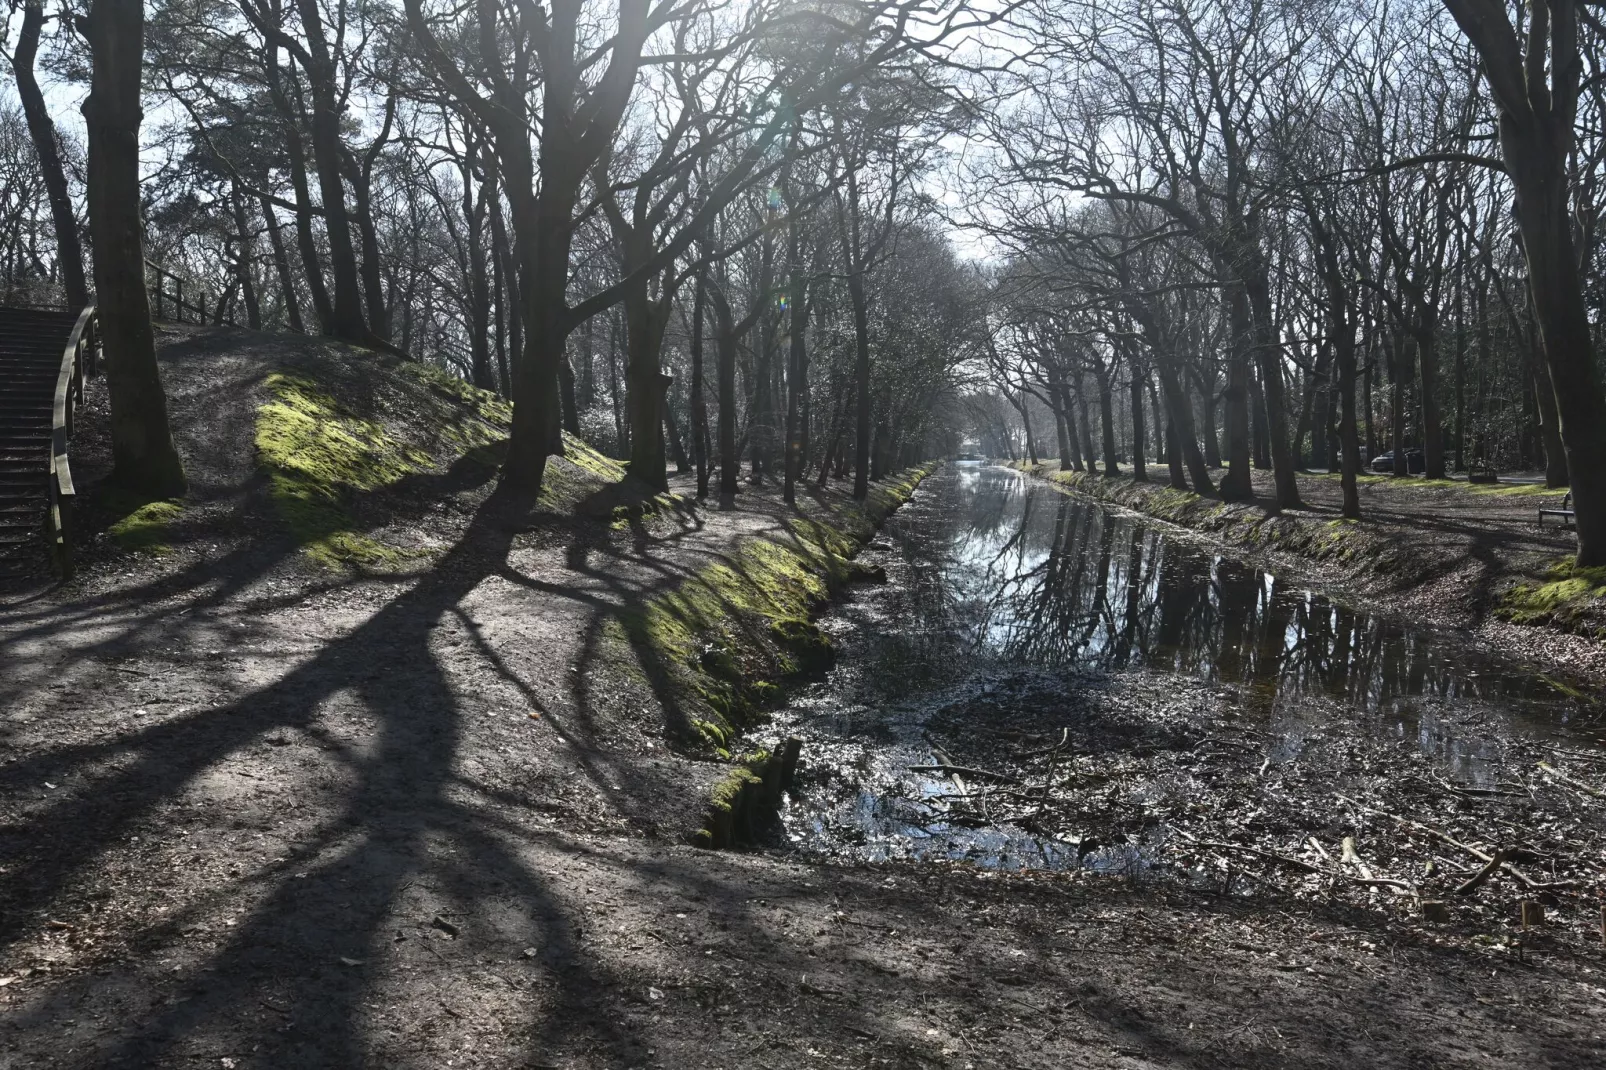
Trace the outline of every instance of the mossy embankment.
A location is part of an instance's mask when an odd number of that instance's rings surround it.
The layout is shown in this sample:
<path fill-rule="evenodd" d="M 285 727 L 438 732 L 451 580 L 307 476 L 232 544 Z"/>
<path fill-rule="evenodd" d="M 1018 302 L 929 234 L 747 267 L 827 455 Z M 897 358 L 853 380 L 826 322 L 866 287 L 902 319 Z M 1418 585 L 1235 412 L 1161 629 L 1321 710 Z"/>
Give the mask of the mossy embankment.
<path fill-rule="evenodd" d="M 1523 545 L 1498 523 L 1530 525 L 1532 502 L 1557 490 L 1526 484 L 1468 485 L 1454 481 L 1362 475 L 1363 489 L 1391 495 L 1383 518 L 1368 510 L 1359 522 L 1334 517 L 1331 510 L 1278 512 L 1261 502 L 1227 503 L 1157 482 L 1139 483 L 1127 478 L 1059 470 L 1055 464 L 1016 463 L 1012 466 L 1073 493 L 1198 531 L 1248 551 L 1285 554 L 1324 566 L 1328 579 L 1353 594 L 1417 601 L 1438 620 L 1448 607 L 1441 588 L 1454 589 L 1455 622 L 1476 628 L 1485 618 L 1551 628 L 1606 640 L 1606 569 L 1577 569 L 1553 551 Z M 1441 506 L 1426 499 L 1419 510 L 1411 505 L 1417 493 L 1462 502 L 1461 511 L 1476 516 L 1470 524 L 1463 515 L 1448 520 Z M 1331 476 L 1302 476 L 1307 488 L 1337 481 Z"/>
<path fill-rule="evenodd" d="M 835 652 L 811 618 L 840 587 L 862 573 L 852 559 L 888 514 L 904 502 L 935 465 L 923 465 L 875 483 L 863 504 L 834 493 L 803 496 L 760 534 L 737 537 L 718 560 L 618 615 L 609 629 L 623 655 L 617 663 L 642 666 L 659 701 L 674 706 L 689 729 L 679 746 L 728 765 L 711 793 L 697 841 L 718 847 L 741 837 L 777 802 L 788 755 L 738 752 L 737 737 L 779 693 L 786 680 L 828 666 Z M 414 483 L 425 496 L 443 490 L 427 484 L 459 468 L 477 468 L 488 483 L 510 428 L 511 408 L 500 398 L 426 366 L 360 353 L 364 376 L 336 361 L 323 370 L 300 364 L 266 375 L 255 428 L 256 458 L 275 512 L 297 547 L 319 568 L 389 570 L 407 567 L 432 555 L 406 523 L 390 523 L 393 503 Z M 676 495 L 651 492 L 628 481 L 626 467 L 566 435 L 564 456 L 549 459 L 539 510 L 618 532 L 659 516 L 695 514 L 693 505 Z"/>
<path fill-rule="evenodd" d="M 1599 640 L 1606 640 L 1606 567 L 1578 567 L 1573 561 L 1564 559 L 1552 564 L 1543 575 L 1527 582 L 1517 582 L 1504 591 L 1497 613 L 1503 619 L 1519 624 L 1550 626 Z"/>
<path fill-rule="evenodd" d="M 696 737 L 685 742 L 733 765 L 713 790 L 696 842 L 716 848 L 740 839 L 777 801 L 796 753 L 739 752 L 738 737 L 781 692 L 787 681 L 827 667 L 835 655 L 829 639 L 814 623 L 814 616 L 842 585 L 856 578 L 878 578 L 852 560 L 888 515 L 910 497 L 935 464 L 919 466 L 873 484 L 865 503 L 825 497 L 800 500 L 798 511 L 775 530 L 740 542 L 721 562 L 704 567 L 688 579 L 620 618 L 621 636 L 653 669 L 672 700 L 681 707 Z"/>
<path fill-rule="evenodd" d="M 1063 471 L 1054 466 L 1019 462 L 1013 466 L 1083 496 L 1119 506 L 1181 526 L 1206 533 L 1249 550 L 1287 553 L 1349 569 L 1369 587 L 1381 579 L 1402 589 L 1427 580 L 1441 564 L 1429 555 L 1418 554 L 1409 542 L 1366 523 L 1315 515 L 1311 516 L 1274 512 L 1257 503 L 1230 503 L 1158 482 L 1136 482 L 1126 477 L 1109 478 L 1087 472 Z"/>
<path fill-rule="evenodd" d="M 268 495 L 292 539 L 311 561 L 325 567 L 395 568 L 430 554 L 432 547 L 385 535 L 383 511 L 371 507 L 376 498 L 407 483 L 440 476 L 456 468 L 472 468 L 488 479 L 496 467 L 511 426 L 511 403 L 428 365 L 354 351 L 320 370 L 301 365 L 269 374 L 263 382 L 266 398 L 257 411 L 255 443 L 258 466 L 267 480 Z M 623 467 L 572 436 L 565 435 L 565 456 L 550 459 L 538 508 L 559 513 L 571 511 L 583 500 L 626 476 Z M 351 361 L 365 363 L 367 375 L 352 375 Z"/>

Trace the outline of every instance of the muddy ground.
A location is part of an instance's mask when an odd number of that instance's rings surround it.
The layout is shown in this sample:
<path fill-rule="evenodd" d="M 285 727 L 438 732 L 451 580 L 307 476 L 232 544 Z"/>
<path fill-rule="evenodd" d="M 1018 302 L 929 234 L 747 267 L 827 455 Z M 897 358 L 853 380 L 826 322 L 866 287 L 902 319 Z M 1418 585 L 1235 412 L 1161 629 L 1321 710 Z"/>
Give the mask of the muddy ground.
<path fill-rule="evenodd" d="M 330 576 L 266 534 L 248 456 L 249 400 L 288 342 L 220 332 L 169 339 L 165 360 L 179 438 L 203 504 L 165 557 L 94 554 L 79 583 L 6 605 L 0 623 L 0 1067 L 978 1067 L 1596 1066 L 1606 1054 L 1606 958 L 1581 938 L 1513 950 L 1511 918 L 1457 922 L 1490 937 L 1453 936 L 1367 904 L 1296 894 L 1274 883 L 1236 896 L 1133 874 L 1003 874 L 950 864 L 816 864 L 765 853 L 707 853 L 680 843 L 717 767 L 670 746 L 685 711 L 644 683 L 643 666 L 610 663 L 598 638 L 611 619 L 785 517 L 773 497 L 745 493 L 732 511 L 698 508 L 625 532 L 594 522 L 501 513 L 484 478 L 436 485 L 393 522 L 426 525 L 447 548 L 408 575 Z"/>

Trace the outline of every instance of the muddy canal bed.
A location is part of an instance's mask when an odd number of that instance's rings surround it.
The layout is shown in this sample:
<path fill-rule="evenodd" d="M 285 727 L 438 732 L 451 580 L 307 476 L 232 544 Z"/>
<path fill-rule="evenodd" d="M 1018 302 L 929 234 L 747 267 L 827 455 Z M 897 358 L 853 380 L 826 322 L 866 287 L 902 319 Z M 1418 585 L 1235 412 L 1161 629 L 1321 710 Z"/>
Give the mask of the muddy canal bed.
<path fill-rule="evenodd" d="M 1341 899 L 1472 934 L 1519 955 L 1545 941 L 1600 940 L 1606 885 L 1606 715 L 1594 697 L 1544 674 L 1471 651 L 1461 636 L 1356 612 L 1180 533 L 1109 511 L 1000 467 L 955 463 L 929 479 L 866 552 L 865 561 L 886 568 L 888 584 L 861 588 L 820 622 L 842 652 L 830 674 L 796 695 L 761 734 L 802 738 L 804 759 L 772 848 L 817 857 L 920 860 L 1006 869 L 1088 870 L 1140 880 L 1172 880 L 1219 893 Z M 1512 929 L 1523 900 L 1544 911 L 1544 926 Z"/>

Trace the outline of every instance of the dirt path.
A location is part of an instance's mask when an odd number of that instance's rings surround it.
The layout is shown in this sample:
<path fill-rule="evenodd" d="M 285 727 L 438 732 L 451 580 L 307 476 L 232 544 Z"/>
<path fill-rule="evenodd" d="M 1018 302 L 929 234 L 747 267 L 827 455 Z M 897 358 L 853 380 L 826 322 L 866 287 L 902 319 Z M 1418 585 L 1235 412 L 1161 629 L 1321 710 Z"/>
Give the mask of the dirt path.
<path fill-rule="evenodd" d="M 1501 584 L 1513 575 L 1539 569 L 1574 549 L 1574 537 L 1553 520 L 1544 528 L 1537 523 L 1537 508 L 1559 506 L 1564 491 L 1539 492 L 1539 488 L 1512 484 L 1500 493 L 1487 493 L 1459 481 L 1451 485 L 1412 481 L 1396 482 L 1385 477 L 1362 479 L 1357 487 L 1365 522 L 1410 532 L 1423 550 L 1458 565 L 1447 571 L 1433 593 L 1443 603 L 1439 611 L 1463 624 L 1486 616 L 1497 604 Z M 1337 519 L 1342 508 L 1342 489 L 1337 477 L 1304 475 L 1299 478 L 1300 493 L 1308 512 Z M 1254 472 L 1257 495 L 1269 505 L 1273 488 L 1270 472 Z"/>
<path fill-rule="evenodd" d="M 6 606 L 0 622 L 0 1067 L 196 1067 L 1399 1066 L 1591 1066 L 1606 1056 L 1606 966 L 1596 957 L 1456 948 L 1369 914 L 1290 903 L 1183 895 L 1080 874 L 1032 879 L 937 867 L 806 866 L 768 855 L 711 854 L 680 845 L 719 766 L 673 749 L 684 713 L 605 637 L 624 614 L 787 517 L 773 497 L 742 495 L 735 510 L 691 510 L 619 532 L 599 522 L 507 516 L 479 482 L 452 477 L 418 489 L 412 522 L 448 547 L 411 575 L 337 577 L 313 568 L 267 534 L 249 457 L 249 402 L 285 341 L 243 353 L 237 337 L 173 340 L 166 372 L 182 434 L 199 501 L 165 558 L 100 555 L 78 585 Z"/>

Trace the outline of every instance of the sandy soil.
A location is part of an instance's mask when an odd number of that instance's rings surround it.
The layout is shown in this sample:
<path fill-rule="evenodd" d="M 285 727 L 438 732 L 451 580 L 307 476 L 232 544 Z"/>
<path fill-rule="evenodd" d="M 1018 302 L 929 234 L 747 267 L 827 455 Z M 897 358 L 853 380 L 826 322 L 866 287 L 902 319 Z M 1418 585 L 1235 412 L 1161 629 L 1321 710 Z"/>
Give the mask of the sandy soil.
<path fill-rule="evenodd" d="M 1022 878 L 939 866 L 808 865 L 773 856 L 705 853 L 679 843 L 718 767 L 672 749 L 682 711 L 646 684 L 651 666 L 615 663 L 601 634 L 618 614 L 782 521 L 780 504 L 761 493 L 622 533 L 592 522 L 507 515 L 480 481 L 447 476 L 396 504 L 397 521 L 426 529 L 447 548 L 410 576 L 336 577 L 312 568 L 270 534 L 249 456 L 251 406 L 266 372 L 301 344 L 224 331 L 169 339 L 165 370 L 197 499 L 166 557 L 93 553 L 76 585 L 9 603 L 0 625 L 0 1067 L 979 1067 L 1592 1066 L 1606 1057 L 1606 961 L 1598 951 L 1458 947 L 1376 912 L 1270 896 L 1228 898 L 1082 874 Z"/>

